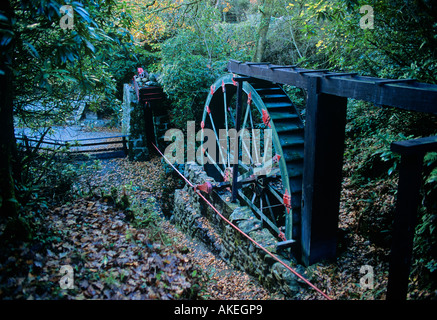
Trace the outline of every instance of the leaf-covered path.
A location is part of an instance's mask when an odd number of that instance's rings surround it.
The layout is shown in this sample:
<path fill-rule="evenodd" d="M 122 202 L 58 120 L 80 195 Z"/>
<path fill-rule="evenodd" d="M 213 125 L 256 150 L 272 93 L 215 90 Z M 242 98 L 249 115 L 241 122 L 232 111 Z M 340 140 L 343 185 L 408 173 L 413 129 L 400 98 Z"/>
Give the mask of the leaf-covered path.
<path fill-rule="evenodd" d="M 15 248 L 4 249 L 1 254 L 0 267 L 0 299 L 6 299 L 211 299 L 273 299 L 282 297 L 270 293 L 245 273 L 235 270 L 210 252 L 200 243 L 188 238 L 173 225 L 160 215 L 161 204 L 171 200 L 171 193 L 164 190 L 174 188 L 171 175 L 166 175 L 158 158 L 145 162 L 130 162 L 126 159 L 105 160 L 78 166 L 79 175 L 75 187 L 75 196 L 73 201 L 55 207 L 46 212 L 45 221 L 46 234 L 39 234 L 41 242 L 23 243 Z M 66 266 L 70 273 L 61 272 L 62 266 Z"/>
<path fill-rule="evenodd" d="M 152 212 L 153 218 L 157 228 L 152 228 L 150 223 L 143 221 L 151 218 L 135 215 L 138 225 L 148 225 L 142 229 L 145 233 L 151 229 L 154 234 L 149 234 L 148 238 L 169 250 L 175 250 L 184 255 L 184 260 L 180 263 L 189 266 L 188 278 L 191 282 L 190 293 L 184 297 L 207 299 L 272 299 L 281 297 L 270 293 L 252 278 L 243 272 L 236 270 L 210 252 L 201 242 L 191 239 L 162 217 L 162 208 L 166 209 L 173 200 L 172 196 L 175 186 L 180 180 L 174 178 L 170 172 L 165 173 L 161 158 L 153 158 L 148 162 L 130 162 L 124 159 L 119 159 L 102 161 L 99 167 L 94 170 L 91 176 L 84 175 L 81 182 L 82 188 L 85 184 L 92 190 L 102 189 L 105 193 L 109 192 L 108 187 L 121 189 L 131 196 L 132 207 L 138 206 Z M 161 294 L 160 298 L 165 298 Z"/>

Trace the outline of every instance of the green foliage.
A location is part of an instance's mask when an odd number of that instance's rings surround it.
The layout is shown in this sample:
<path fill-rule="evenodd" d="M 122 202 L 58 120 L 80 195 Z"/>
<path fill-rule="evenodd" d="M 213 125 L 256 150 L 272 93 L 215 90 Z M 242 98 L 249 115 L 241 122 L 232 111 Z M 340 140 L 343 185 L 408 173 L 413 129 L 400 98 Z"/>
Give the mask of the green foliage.
<path fill-rule="evenodd" d="M 431 152 L 426 154 L 424 158 L 425 170 L 425 174 L 426 178 L 425 180 L 425 184 L 427 187 L 427 194 L 430 195 L 436 192 L 437 186 L 437 152 Z"/>
<path fill-rule="evenodd" d="M 435 290 L 437 279 L 437 232 L 436 234 L 437 219 L 437 152 L 430 152 L 424 156 L 424 197 L 423 205 L 420 211 L 420 220 L 419 220 L 414 241 L 415 245 L 414 250 L 416 254 L 416 260 L 413 266 L 413 271 L 421 275 L 422 280 L 421 282 L 429 285 L 431 290 Z"/>
<path fill-rule="evenodd" d="M 313 1 L 294 1 L 289 3 L 287 10 L 294 9 L 290 14 L 291 27 L 301 25 L 299 32 L 295 37 L 296 48 L 303 48 L 299 51 L 305 51 L 301 58 L 302 63 L 309 66 L 328 68 L 339 70 L 353 70 L 370 75 L 391 78 L 407 78 L 412 77 L 427 82 L 435 82 L 436 77 L 435 42 L 437 30 L 435 26 L 435 4 L 431 1 L 398 0 L 389 2 L 373 0 L 345 1 L 317 0 Z M 365 5 L 369 5 L 373 8 L 374 18 L 374 28 L 365 29 L 360 28 L 360 19 L 365 15 L 360 12 L 360 8 Z"/>
<path fill-rule="evenodd" d="M 47 153 L 38 152 L 29 155 L 25 153 L 21 155 L 21 173 L 19 177 L 16 181 L 16 189 L 17 199 L 23 207 L 39 208 L 43 209 L 48 207 L 51 200 L 56 200 L 65 199 L 68 195 L 71 187 L 78 173 L 76 166 L 67 162 L 64 162 L 62 157 L 57 158 L 57 153 Z"/>
<path fill-rule="evenodd" d="M 139 228 L 151 228 L 152 224 L 156 228 L 158 224 L 159 215 L 158 214 L 159 206 L 155 197 L 151 196 L 146 201 L 146 202 L 138 206 L 135 217 L 135 225 Z"/>
<path fill-rule="evenodd" d="M 15 115 L 22 119 L 26 125 L 32 124 L 28 120 L 38 121 L 35 125 L 49 124 L 65 121 L 66 116 L 71 113 L 74 107 L 74 101 L 92 93 L 100 102 L 95 108 L 105 107 L 109 110 L 114 109 L 116 90 L 116 78 L 121 76 L 114 71 L 121 72 L 117 65 L 117 61 L 135 59 L 130 52 L 132 39 L 128 29 L 131 22 L 128 16 L 115 15 L 111 12 L 119 10 L 116 2 L 91 0 L 70 3 L 74 10 L 74 22 L 73 29 L 62 29 L 59 22 L 62 17 L 60 10 L 61 4 L 53 0 L 38 1 L 30 0 L 28 1 L 10 1 L 15 15 L 13 27 L 14 39 L 14 51 L 9 53 L 10 66 L 14 71 L 14 82 L 16 97 L 14 103 Z"/>
<path fill-rule="evenodd" d="M 166 93 L 173 101 L 171 114 L 173 122 L 177 127 L 182 128 L 186 127 L 186 122 L 195 119 L 200 119 L 202 108 L 202 104 L 206 97 L 207 91 L 212 82 L 216 79 L 225 65 L 225 61 L 215 62 L 209 64 L 209 59 L 199 54 L 193 55 L 185 53 L 168 64 L 165 64 L 167 57 L 163 57 L 163 64 L 162 73 L 160 79 Z M 168 48 L 181 48 L 177 46 L 167 42 Z M 170 52 L 165 47 L 165 51 Z"/>
<path fill-rule="evenodd" d="M 186 121 L 193 119 L 200 122 L 206 96 L 210 86 L 218 76 L 224 73 L 227 62 L 230 58 L 246 60 L 251 56 L 251 38 L 253 30 L 248 22 L 231 26 L 221 22 L 221 13 L 206 3 L 197 11 L 197 15 L 191 17 L 190 24 L 184 28 L 179 29 L 175 36 L 165 41 L 161 47 L 161 72 L 160 81 L 165 91 L 173 103 L 172 110 L 172 120 L 176 127 L 186 128 Z"/>
<path fill-rule="evenodd" d="M 436 258 L 437 254 L 437 237 L 436 233 L 437 213 L 434 202 L 434 206 L 431 210 L 428 208 L 422 207 L 419 215 L 420 219 L 416 228 L 416 232 L 414 240 L 414 261 L 412 267 L 412 271 L 413 277 L 418 278 L 420 284 L 425 287 L 430 291 L 436 290 L 437 284 L 437 262 Z"/>

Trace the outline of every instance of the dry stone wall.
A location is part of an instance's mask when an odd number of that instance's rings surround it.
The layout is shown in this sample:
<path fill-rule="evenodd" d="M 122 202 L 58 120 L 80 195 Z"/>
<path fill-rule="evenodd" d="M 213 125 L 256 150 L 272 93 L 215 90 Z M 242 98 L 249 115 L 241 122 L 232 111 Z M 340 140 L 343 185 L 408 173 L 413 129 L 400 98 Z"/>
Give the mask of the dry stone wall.
<path fill-rule="evenodd" d="M 149 154 L 149 150 L 147 147 L 147 141 L 145 135 L 145 129 L 146 127 L 144 115 L 144 110 L 137 100 L 134 89 L 128 84 L 124 84 L 124 92 L 122 110 L 122 134 L 129 135 L 129 159 L 135 161 L 146 161 L 150 159 Z"/>
<path fill-rule="evenodd" d="M 182 189 L 176 190 L 174 200 L 174 222 L 182 228 L 188 234 L 201 240 L 210 247 L 212 251 L 231 264 L 253 276 L 267 288 L 281 292 L 287 298 L 295 298 L 302 289 L 306 288 L 306 284 L 260 248 L 227 223 L 199 197 L 191 187 L 187 185 Z M 268 250 L 276 255 L 298 272 L 309 278 L 308 270 L 297 264 L 288 252 L 278 252 L 276 246 L 277 240 L 268 229 L 264 228 L 261 221 L 253 214 L 249 207 L 236 204 L 230 202 L 230 192 L 214 192 L 206 197 L 224 216 L 244 232 Z M 214 182 L 213 178 L 207 176 L 202 167 L 195 163 L 187 163 L 185 167 L 185 176 L 195 185 L 202 184 L 206 181 Z"/>

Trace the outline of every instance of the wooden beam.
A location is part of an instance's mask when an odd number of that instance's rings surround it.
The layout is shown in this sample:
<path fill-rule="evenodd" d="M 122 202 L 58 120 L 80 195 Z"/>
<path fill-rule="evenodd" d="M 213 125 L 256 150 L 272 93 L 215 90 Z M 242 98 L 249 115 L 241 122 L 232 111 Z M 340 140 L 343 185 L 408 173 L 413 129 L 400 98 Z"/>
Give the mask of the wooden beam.
<path fill-rule="evenodd" d="M 308 83 L 307 79 L 310 77 L 320 77 L 319 89 L 321 93 L 367 101 L 380 105 L 385 105 L 415 111 L 437 114 L 437 85 L 416 82 L 411 80 L 398 82 L 398 79 L 384 79 L 352 75 L 349 76 L 339 73 L 339 77 L 335 77 L 333 72 L 328 75 L 324 74 L 324 70 L 317 71 L 300 68 L 277 68 L 281 66 L 269 65 L 251 65 L 231 60 L 228 65 L 228 71 L 241 75 L 249 76 L 277 83 L 286 84 L 305 89 L 308 89 Z"/>
<path fill-rule="evenodd" d="M 342 97 L 320 93 L 320 78 L 311 76 L 308 80 L 308 97 L 305 130 L 304 164 L 301 242 L 301 252 L 303 261 L 307 266 L 323 259 L 331 259 L 335 258 L 337 242 L 338 217 L 342 176 L 347 99 Z"/>
<path fill-rule="evenodd" d="M 392 143 L 391 148 L 392 151 L 397 153 L 404 154 L 417 154 L 429 152 L 437 150 L 437 136 L 433 136 L 431 137 L 427 137 L 409 140 L 400 141 Z"/>

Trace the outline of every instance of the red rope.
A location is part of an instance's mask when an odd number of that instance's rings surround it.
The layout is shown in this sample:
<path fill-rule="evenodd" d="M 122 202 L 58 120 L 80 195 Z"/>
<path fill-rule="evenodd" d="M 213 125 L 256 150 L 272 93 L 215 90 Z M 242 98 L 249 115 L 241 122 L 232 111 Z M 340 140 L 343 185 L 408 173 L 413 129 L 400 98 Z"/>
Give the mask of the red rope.
<path fill-rule="evenodd" d="M 175 168 L 165 156 L 157 147 L 153 142 L 152 144 L 161 155 L 172 168 L 191 186 L 194 190 L 213 210 L 227 223 L 232 227 L 239 232 L 254 244 L 281 264 L 291 272 L 323 296 L 329 300 L 333 300 L 330 297 L 297 272 L 265 248 L 240 229 L 220 213 L 195 187 L 186 177 Z"/>

